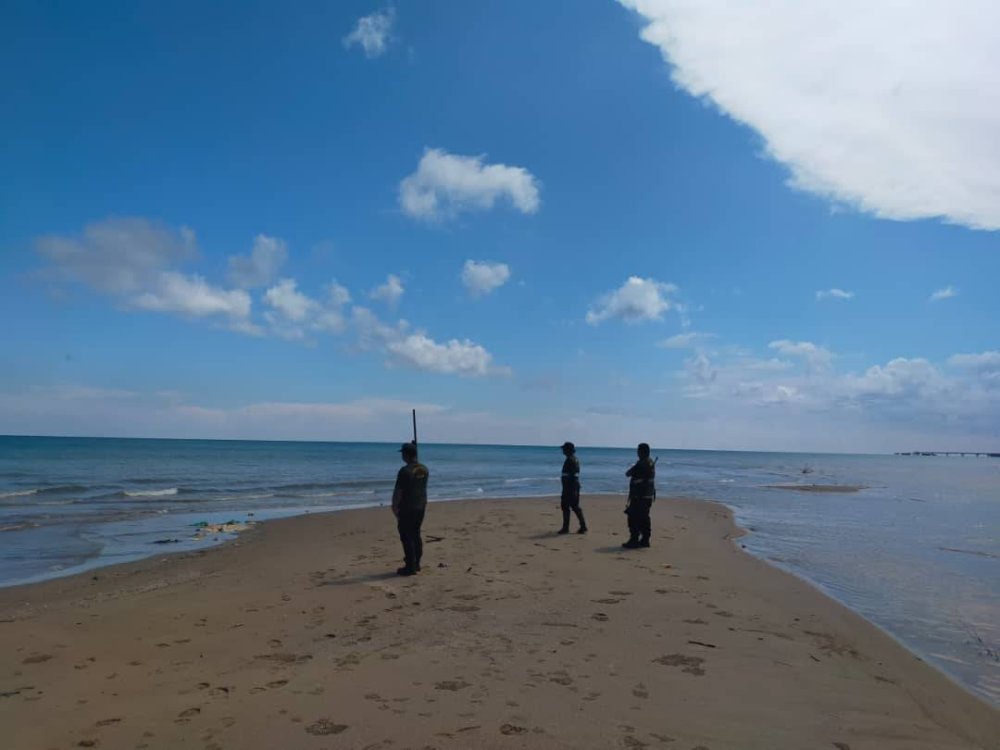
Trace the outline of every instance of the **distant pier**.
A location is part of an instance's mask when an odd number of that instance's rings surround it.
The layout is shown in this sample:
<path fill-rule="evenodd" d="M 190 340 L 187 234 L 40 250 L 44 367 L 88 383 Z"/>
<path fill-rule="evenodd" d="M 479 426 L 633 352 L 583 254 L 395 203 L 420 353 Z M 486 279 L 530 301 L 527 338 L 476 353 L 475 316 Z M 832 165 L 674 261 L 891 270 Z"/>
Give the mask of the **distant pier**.
<path fill-rule="evenodd" d="M 896 452 L 895 455 L 906 456 L 963 456 L 1000 458 L 1000 453 L 994 452 L 958 451 L 915 451 L 913 452 Z"/>

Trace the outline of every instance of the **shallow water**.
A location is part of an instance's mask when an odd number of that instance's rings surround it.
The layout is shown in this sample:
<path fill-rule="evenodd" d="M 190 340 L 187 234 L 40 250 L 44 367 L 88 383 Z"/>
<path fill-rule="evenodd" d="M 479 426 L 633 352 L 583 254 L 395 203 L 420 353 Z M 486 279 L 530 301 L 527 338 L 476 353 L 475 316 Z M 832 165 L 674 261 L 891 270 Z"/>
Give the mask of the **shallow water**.
<path fill-rule="evenodd" d="M 1000 706 L 1000 459 L 657 450 L 659 494 L 720 500 L 733 508 L 741 525 L 752 533 L 740 541 L 748 550 L 808 580 L 862 614 L 977 693 Z M 368 444 L 0 437 L 0 586 L 38 580 L 169 551 L 202 547 L 224 536 L 196 540 L 194 523 L 266 518 L 388 502 L 399 461 L 394 445 Z M 431 468 L 431 499 L 557 495 L 562 456 L 558 448 L 499 446 L 422 445 L 422 460 Z M 625 493 L 625 470 L 635 458 L 632 449 L 579 449 L 584 492 Z M 786 483 L 860 485 L 868 488 L 856 493 L 820 494 L 773 489 L 767 486 Z"/>

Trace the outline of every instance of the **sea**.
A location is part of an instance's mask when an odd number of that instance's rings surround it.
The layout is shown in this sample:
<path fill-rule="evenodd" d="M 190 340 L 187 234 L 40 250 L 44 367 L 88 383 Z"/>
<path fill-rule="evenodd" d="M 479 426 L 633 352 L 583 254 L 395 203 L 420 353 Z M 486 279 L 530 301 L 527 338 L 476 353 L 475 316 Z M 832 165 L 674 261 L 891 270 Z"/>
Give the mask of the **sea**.
<path fill-rule="evenodd" d="M 1000 458 L 705 451 L 656 448 L 658 495 L 720 501 L 732 509 L 748 535 L 738 541 L 750 552 L 802 578 L 870 620 L 917 654 L 987 701 L 1000 706 Z M 33 582 L 172 551 L 198 549 L 232 538 L 228 533 L 203 533 L 204 524 L 256 521 L 292 515 L 388 504 L 399 461 L 398 444 L 29 437 L 0 436 L 0 587 Z M 431 468 L 430 500 L 548 496 L 558 494 L 562 456 L 559 447 L 421 444 L 421 460 Z M 625 469 L 636 459 L 634 449 L 580 447 L 583 493 L 620 493 L 626 492 Z M 860 492 L 829 494 L 776 489 L 774 485 L 813 484 L 862 485 Z"/>

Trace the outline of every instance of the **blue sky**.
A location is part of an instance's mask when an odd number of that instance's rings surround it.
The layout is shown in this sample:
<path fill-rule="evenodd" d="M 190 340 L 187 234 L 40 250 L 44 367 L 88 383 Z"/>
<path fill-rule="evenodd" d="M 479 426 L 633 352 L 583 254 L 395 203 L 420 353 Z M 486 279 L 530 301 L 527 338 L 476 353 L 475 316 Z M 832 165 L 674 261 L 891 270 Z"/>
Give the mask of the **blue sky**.
<path fill-rule="evenodd" d="M 5 4 L 0 25 L 0 92 L 0 311 L 9 322 L 0 335 L 0 433 L 303 439 L 395 439 L 405 436 L 410 405 L 420 408 L 426 440 L 627 445 L 643 440 L 666 447 L 869 451 L 1000 448 L 1000 349 L 996 287 L 1000 274 L 1000 113 L 991 94 L 1000 60 L 981 19 L 918 2 L 903 24 L 887 10 L 864 14 L 856 3 L 749 3 L 737 14 L 716 2 L 591 2 L 220 3 Z"/>

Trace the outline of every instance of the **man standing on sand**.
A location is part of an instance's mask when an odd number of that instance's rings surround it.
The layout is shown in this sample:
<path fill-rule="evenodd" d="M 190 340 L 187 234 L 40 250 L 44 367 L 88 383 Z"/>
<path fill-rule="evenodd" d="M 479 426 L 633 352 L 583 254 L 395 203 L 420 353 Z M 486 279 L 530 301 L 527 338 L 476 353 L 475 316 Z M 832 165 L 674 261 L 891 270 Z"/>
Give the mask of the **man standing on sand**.
<path fill-rule="evenodd" d="M 629 499 L 625 511 L 628 517 L 628 526 L 631 538 L 621 546 L 630 549 L 650 546 L 651 525 L 650 516 L 651 505 L 655 499 L 655 462 L 650 459 L 650 446 L 645 443 L 640 443 L 637 448 L 638 461 L 625 473 L 630 479 Z"/>
<path fill-rule="evenodd" d="M 404 553 L 404 566 L 396 570 L 398 575 L 409 576 L 419 572 L 422 552 L 421 526 L 424 518 L 427 501 L 427 484 L 429 476 L 429 470 L 417 460 L 417 445 L 412 442 L 401 445 L 400 449 L 405 465 L 398 472 L 392 498 L 392 511 L 397 520 L 397 526 Z"/>
<path fill-rule="evenodd" d="M 572 509 L 579 522 L 578 534 L 584 534 L 588 531 L 580 505 L 580 483 L 579 479 L 580 465 L 575 453 L 575 445 L 571 442 L 565 442 L 561 448 L 565 458 L 562 469 L 561 482 L 562 482 L 561 505 L 563 520 L 562 526 L 558 533 L 565 534 L 569 532 L 570 513 Z"/>

